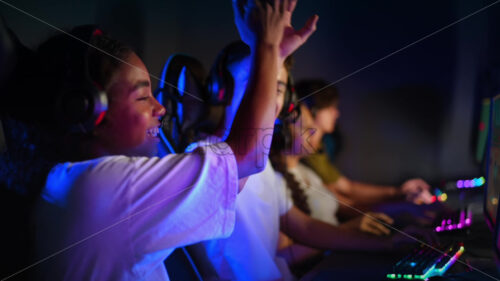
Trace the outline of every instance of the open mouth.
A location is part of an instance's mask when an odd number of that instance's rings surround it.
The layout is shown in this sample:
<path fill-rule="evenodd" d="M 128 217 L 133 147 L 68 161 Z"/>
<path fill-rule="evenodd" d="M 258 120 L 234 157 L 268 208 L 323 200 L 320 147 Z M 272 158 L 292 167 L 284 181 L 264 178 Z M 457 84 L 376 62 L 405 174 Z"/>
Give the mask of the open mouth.
<path fill-rule="evenodd" d="M 159 131 L 159 127 L 155 127 L 148 129 L 146 132 L 148 136 L 156 138 L 157 136 L 158 138 Z"/>

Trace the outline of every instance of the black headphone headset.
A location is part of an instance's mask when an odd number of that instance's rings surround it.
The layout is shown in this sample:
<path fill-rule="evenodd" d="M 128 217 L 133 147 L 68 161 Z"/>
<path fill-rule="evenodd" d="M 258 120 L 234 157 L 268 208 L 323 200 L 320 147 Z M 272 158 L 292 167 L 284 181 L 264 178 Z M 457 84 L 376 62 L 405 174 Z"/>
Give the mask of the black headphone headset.
<path fill-rule="evenodd" d="M 206 74 L 204 67 L 198 60 L 190 56 L 182 54 L 174 54 L 169 57 L 164 67 L 158 87 L 154 93 L 155 98 L 166 108 L 166 113 L 162 119 L 162 129 L 159 134 L 165 145 L 165 153 L 181 153 L 191 143 L 198 140 L 198 134 L 200 131 L 211 130 L 206 128 L 216 127 L 210 121 L 213 119 L 221 119 L 212 117 L 206 105 L 206 95 L 204 91 L 204 81 Z M 180 79 L 183 75 L 183 88 L 178 88 Z"/>
<path fill-rule="evenodd" d="M 229 58 L 234 53 L 239 52 L 243 54 L 248 48 L 248 53 L 250 53 L 248 46 L 244 43 L 240 41 L 236 41 L 226 46 L 216 58 L 216 62 L 212 68 L 207 79 L 206 86 L 209 102 L 213 105 L 223 105 L 225 106 L 230 103 L 234 92 L 234 79 L 228 68 Z"/>
<path fill-rule="evenodd" d="M 300 115 L 300 108 L 298 105 L 298 98 L 294 87 L 293 78 L 289 71 L 288 75 L 285 95 L 283 107 L 278 117 L 281 120 L 285 120 L 290 121 L 294 123 Z"/>
<path fill-rule="evenodd" d="M 54 121 L 65 130 L 74 133 L 82 133 L 86 134 L 90 132 L 102 121 L 106 111 L 108 103 L 106 94 L 101 85 L 98 85 L 91 79 L 89 71 L 89 55 L 92 47 L 90 45 L 94 36 L 102 36 L 103 32 L 94 25 L 85 25 L 74 28 L 69 34 L 73 38 L 65 37 L 59 40 L 64 40 L 65 50 L 63 54 L 55 54 L 49 49 L 56 44 L 60 44 L 61 41 L 56 40 L 44 48 L 51 54 L 44 63 L 51 63 L 50 59 L 53 55 L 57 61 L 55 66 L 63 69 L 62 77 L 55 77 L 58 88 L 55 93 L 54 111 L 55 115 L 53 117 Z M 55 69 L 56 73 L 61 70 Z M 60 47 L 55 49 L 59 51 Z"/>
<path fill-rule="evenodd" d="M 298 97 L 295 90 L 292 76 L 289 71 L 284 103 L 284 104 L 276 120 L 274 129 L 273 138 L 273 142 L 279 147 L 290 148 L 292 144 L 293 138 L 292 133 L 288 126 L 291 124 L 295 123 L 300 116 L 300 107 L 298 103 Z"/>
<path fill-rule="evenodd" d="M 250 52 L 247 45 L 241 41 L 236 41 L 225 47 L 218 56 L 215 64 L 212 68 L 206 83 L 208 98 L 211 104 L 216 105 L 226 105 L 231 102 L 234 91 L 234 79 L 228 68 L 230 54 L 238 52 L 242 53 L 246 51 Z M 293 84 L 292 74 L 288 71 L 288 78 L 284 100 L 283 108 L 279 115 L 278 120 L 286 120 L 290 122 L 288 119 L 292 118 L 293 123 L 300 115 L 300 108 L 297 106 L 298 100 Z"/>

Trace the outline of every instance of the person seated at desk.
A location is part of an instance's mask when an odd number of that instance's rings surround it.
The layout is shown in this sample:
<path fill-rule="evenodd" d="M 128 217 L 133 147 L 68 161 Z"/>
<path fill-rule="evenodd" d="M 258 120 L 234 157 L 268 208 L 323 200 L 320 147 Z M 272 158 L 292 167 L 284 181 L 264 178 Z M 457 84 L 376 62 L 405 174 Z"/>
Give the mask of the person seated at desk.
<path fill-rule="evenodd" d="M 335 226 L 310 217 L 292 205 L 291 200 L 287 200 L 286 189 L 283 177 L 274 171 L 269 162 L 264 171 L 248 178 L 244 191 L 240 193 L 236 201 L 236 220 L 234 232 L 229 238 L 206 241 L 191 247 L 197 260 L 203 260 L 210 265 L 202 271 L 202 276 L 207 280 L 293 280 L 285 260 L 277 257 L 277 249 L 280 230 L 297 240 L 312 247 L 323 249 L 369 249 L 374 250 L 389 249 L 393 247 L 395 241 L 405 240 L 402 236 L 396 235 L 390 239 L 368 235 Z M 238 102 L 245 99 L 248 93 L 243 92 L 248 79 L 248 65 L 249 49 L 242 47 L 240 42 L 240 47 L 234 44 L 229 45 L 219 56 L 211 71 L 229 72 L 234 92 L 229 94 L 231 98 L 223 121 L 219 124 L 232 124 L 232 117 L 231 112 L 243 110 Z M 284 112 L 288 115 L 290 106 L 283 106 L 286 94 L 291 96 L 291 92 L 286 90 L 288 83 L 288 60 L 274 79 L 277 85 L 275 118 Z M 231 130 L 234 125 L 230 128 L 218 128 L 212 137 L 191 146 L 203 145 L 222 138 L 226 132 Z M 315 18 L 311 23 L 311 34 L 314 29 Z M 217 79 L 218 83 L 225 79 Z M 220 89 L 228 89 L 219 85 Z M 220 58 L 226 58 L 224 63 Z"/>
<path fill-rule="evenodd" d="M 301 161 L 317 173 L 328 188 L 343 203 L 340 208 L 349 213 L 354 214 L 343 205 L 353 206 L 365 210 L 370 210 L 371 206 L 381 203 L 406 198 L 407 201 L 417 204 L 428 204 L 432 203 L 432 196 L 429 191 L 430 187 L 423 179 L 410 179 L 403 183 L 401 187 L 389 186 L 383 186 L 355 181 L 343 176 L 339 170 L 333 165 L 328 156 L 323 149 L 322 139 L 325 134 L 332 133 L 335 129 L 337 121 L 340 115 L 338 107 L 339 97 L 337 90 L 334 86 L 329 86 L 327 82 L 322 80 L 304 80 L 296 83 L 296 89 L 299 100 L 305 104 L 312 114 L 314 121 L 314 126 L 315 132 L 309 140 L 315 151 L 316 152 L 304 157 Z"/>
<path fill-rule="evenodd" d="M 307 143 L 307 139 L 314 135 L 314 119 L 306 106 L 300 104 L 300 116 L 293 125 L 283 120 L 276 126 L 271 148 L 270 157 L 273 168 L 284 177 L 289 198 L 298 209 L 315 219 L 351 231 L 361 231 L 381 236 L 390 234 L 390 230 L 384 224 L 389 225 L 393 223 L 392 218 L 382 213 L 372 213 L 360 214 L 355 218 L 340 224 L 336 215 L 339 205 L 335 196 L 323 183 L 321 179 L 314 171 L 300 162 L 301 157 L 306 156 L 315 149 Z M 315 249 L 296 244 L 285 235 L 281 234 L 278 248 L 280 256 L 284 257 L 290 265 L 299 264 L 321 252 Z M 356 249 L 356 245 L 346 245 L 347 249 L 351 248 Z M 376 220 L 380 220 L 383 224 Z"/>
<path fill-rule="evenodd" d="M 267 154 L 270 141 L 258 133 L 241 139 L 246 128 L 273 128 L 274 120 L 276 82 L 267 77 L 277 77 L 280 48 L 287 17 L 288 1 L 279 2 L 275 8 L 248 1 L 248 7 L 244 10 L 246 21 L 240 23 L 254 40 L 250 42 L 252 51 L 246 99 L 241 102 L 246 111 L 237 115 L 226 143 L 199 149 L 191 153 L 154 157 L 158 141 L 159 120 L 165 113 L 165 108 L 152 96 L 150 76 L 144 64 L 134 51 L 91 26 L 76 27 L 70 36 L 62 34 L 53 37 L 41 45 L 38 51 L 40 72 L 37 96 L 42 96 L 46 103 L 38 105 L 48 114 L 40 117 L 39 134 L 48 134 L 47 147 L 40 146 L 35 149 L 51 149 L 49 158 L 42 162 L 48 173 L 41 179 L 37 205 L 34 210 L 37 261 L 35 269 L 28 265 L 26 269 L 40 270 L 37 280 L 169 280 L 163 262 L 176 247 L 209 239 L 228 236 L 234 228 L 236 195 L 243 187 L 238 185 L 238 178 L 244 178 L 263 169 L 266 163 L 258 161 Z M 99 100 L 102 107 L 97 106 L 88 111 L 92 116 L 81 117 L 75 112 Z M 50 115 L 54 106 L 60 115 Z M 18 177 L 24 176 L 21 171 L 15 171 Z M 110 103 L 105 111 L 105 99 Z"/>

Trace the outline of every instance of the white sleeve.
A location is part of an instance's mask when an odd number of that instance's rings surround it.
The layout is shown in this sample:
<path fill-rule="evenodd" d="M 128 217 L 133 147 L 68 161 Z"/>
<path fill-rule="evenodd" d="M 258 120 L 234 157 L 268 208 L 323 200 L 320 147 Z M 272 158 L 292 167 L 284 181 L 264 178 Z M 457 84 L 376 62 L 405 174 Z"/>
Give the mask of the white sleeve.
<path fill-rule="evenodd" d="M 135 167 L 128 194 L 131 217 L 129 221 L 130 236 L 133 249 L 137 258 L 143 257 L 148 254 L 205 240 L 229 236 L 234 228 L 235 218 L 235 201 L 238 190 L 238 175 L 236 161 L 232 152 L 227 144 L 223 143 L 200 148 L 189 154 L 170 155 L 162 158 L 135 158 Z"/>

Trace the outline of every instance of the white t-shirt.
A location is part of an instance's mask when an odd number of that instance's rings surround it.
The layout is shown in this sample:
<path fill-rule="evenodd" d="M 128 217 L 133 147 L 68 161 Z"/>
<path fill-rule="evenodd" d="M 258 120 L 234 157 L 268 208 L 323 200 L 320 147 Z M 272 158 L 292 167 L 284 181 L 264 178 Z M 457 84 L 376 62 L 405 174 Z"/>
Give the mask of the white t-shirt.
<path fill-rule="evenodd" d="M 38 265 L 48 280 L 169 280 L 163 261 L 175 248 L 207 239 L 226 237 L 233 231 L 235 218 L 235 203 L 238 186 L 237 166 L 233 153 L 227 144 L 218 144 L 199 149 L 189 154 L 170 155 L 160 158 L 109 156 L 82 162 L 58 164 L 51 170 L 36 211 L 37 252 L 39 259 L 58 254 Z"/>
<path fill-rule="evenodd" d="M 284 259 L 276 256 L 279 234 L 279 222 L 280 216 L 288 212 L 292 205 L 292 201 L 287 199 L 285 182 L 281 175 L 274 171 L 269 160 L 265 169 L 262 173 L 250 176 L 243 190 L 236 200 L 236 221 L 234 230 L 229 238 L 206 241 L 195 246 L 196 252 L 205 260 L 209 261 L 215 273 L 217 280 L 289 280 L 293 278 Z"/>
<path fill-rule="evenodd" d="M 311 210 L 311 217 L 334 225 L 338 225 L 336 214 L 339 208 L 337 199 L 333 193 L 324 185 L 321 179 L 313 170 L 301 163 L 299 163 L 296 167 L 287 170 L 292 174 L 299 183 L 307 198 L 309 206 Z"/>

